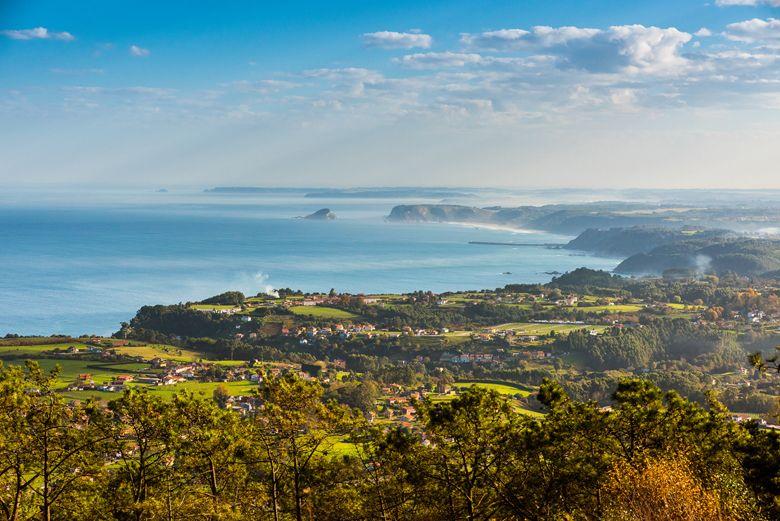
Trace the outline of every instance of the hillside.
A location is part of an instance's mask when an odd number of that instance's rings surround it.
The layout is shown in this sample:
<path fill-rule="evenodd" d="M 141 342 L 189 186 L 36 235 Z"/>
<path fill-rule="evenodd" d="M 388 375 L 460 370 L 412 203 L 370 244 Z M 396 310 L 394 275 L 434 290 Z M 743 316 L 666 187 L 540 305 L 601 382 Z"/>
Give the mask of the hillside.
<path fill-rule="evenodd" d="M 741 275 L 758 275 L 780 269 L 780 242 L 771 240 L 753 239 L 721 240 L 693 239 L 692 240 L 659 246 L 646 253 L 639 253 L 628 258 L 616 267 L 615 273 L 639 275 L 657 275 L 669 270 L 687 270 L 699 273 L 708 273 L 723 274 L 732 272 Z"/>
<path fill-rule="evenodd" d="M 499 207 L 490 207 L 482 208 L 470 206 L 433 204 L 401 205 L 394 207 L 388 217 L 389 221 L 404 222 L 434 222 L 485 223 L 570 234 L 577 234 L 588 228 L 599 228 L 619 226 L 645 225 L 661 222 L 657 214 L 651 213 L 656 207 L 617 202 L 602 202 L 576 205 L 561 205 L 523 206 L 511 208 Z"/>
<path fill-rule="evenodd" d="M 398 222 L 447 222 L 470 223 L 484 223 L 493 222 L 496 212 L 491 210 L 459 205 L 398 205 L 393 208 L 387 220 Z"/>
<path fill-rule="evenodd" d="M 682 234 L 681 230 L 688 228 L 713 228 L 743 231 L 763 229 L 773 224 L 780 224 L 780 213 L 775 209 L 753 208 L 713 207 L 708 208 L 671 206 L 637 203 L 603 201 L 583 204 L 555 204 L 535 206 L 503 207 L 480 207 L 456 205 L 434 204 L 400 205 L 393 208 L 386 219 L 396 222 L 445 222 L 489 224 L 572 235 L 577 235 L 589 229 L 608 230 L 616 228 L 637 228 L 664 229 L 673 234 Z M 656 230 L 643 239 L 652 239 L 652 246 L 665 243 L 665 236 Z M 637 253 L 634 246 L 631 252 L 612 248 L 614 253 L 625 254 Z"/>
<path fill-rule="evenodd" d="M 724 230 L 705 230 L 687 231 L 656 227 L 637 227 L 628 228 L 588 229 L 564 246 L 564 249 L 586 251 L 608 256 L 629 256 L 641 253 L 647 253 L 660 246 L 688 241 L 694 238 L 712 240 L 726 237 L 733 234 Z"/>

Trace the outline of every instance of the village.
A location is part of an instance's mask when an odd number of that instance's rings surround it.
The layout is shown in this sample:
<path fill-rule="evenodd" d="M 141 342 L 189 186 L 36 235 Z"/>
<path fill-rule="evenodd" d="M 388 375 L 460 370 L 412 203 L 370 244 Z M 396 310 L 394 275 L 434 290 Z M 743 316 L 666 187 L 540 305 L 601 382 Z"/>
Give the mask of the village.
<path fill-rule="evenodd" d="M 765 420 L 777 390 L 777 379 L 759 375 L 746 359 L 753 346 L 771 346 L 774 338 L 780 339 L 780 308 L 772 286 L 732 290 L 731 302 L 707 299 L 715 283 L 704 279 L 680 288 L 678 283 L 654 282 L 655 288 L 626 291 L 539 286 L 465 292 L 358 295 L 337 292 L 309 294 L 287 290 L 247 297 L 235 291 L 179 306 L 145 308 L 113 337 L 4 339 L 0 354 L 6 363 L 21 364 L 32 358 L 48 370 L 60 366 L 59 388 L 69 399 L 111 401 L 127 389 L 137 389 L 168 398 L 183 390 L 203 396 L 223 395 L 225 406 L 245 414 L 258 406 L 258 390 L 265 379 L 290 372 L 302 379 L 319 382 L 334 399 L 342 399 L 343 390 L 375 381 L 377 390 L 370 393 L 371 406 L 363 405 L 363 414 L 372 421 L 415 425 L 415 400 L 449 401 L 470 384 L 491 388 L 512 400 L 513 407 L 532 415 L 543 412 L 534 394 L 544 378 L 559 380 L 580 398 L 609 402 L 608 386 L 626 376 L 675 379 L 668 384 L 686 393 L 703 396 L 707 389 L 718 389 L 739 417 Z M 687 359 L 653 354 L 652 350 L 622 362 L 594 357 L 614 339 L 629 334 L 646 343 L 644 330 L 664 324 L 687 328 L 681 335 L 700 335 L 705 345 L 713 335 L 727 334 L 748 346 L 728 355 L 704 356 L 695 343 L 684 348 L 694 353 Z M 150 314 L 162 312 L 176 314 L 175 320 Z M 589 387 L 594 378 L 605 382 L 594 390 Z"/>

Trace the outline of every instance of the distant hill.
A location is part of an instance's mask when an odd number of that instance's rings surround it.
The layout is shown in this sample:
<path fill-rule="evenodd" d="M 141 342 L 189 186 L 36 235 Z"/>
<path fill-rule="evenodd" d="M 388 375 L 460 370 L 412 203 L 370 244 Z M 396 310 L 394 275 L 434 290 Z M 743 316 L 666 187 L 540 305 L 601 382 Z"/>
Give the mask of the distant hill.
<path fill-rule="evenodd" d="M 237 186 L 233 187 L 216 187 L 203 190 L 207 193 L 244 194 L 277 194 L 300 193 L 312 189 L 310 188 L 298 188 L 276 187 L 250 187 Z"/>
<path fill-rule="evenodd" d="M 495 212 L 491 210 L 459 205 L 400 205 L 394 207 L 388 217 L 388 220 L 400 222 L 448 222 L 471 223 L 487 223 L 492 222 Z"/>
<path fill-rule="evenodd" d="M 377 198 L 400 199 L 414 198 L 437 199 L 460 197 L 474 197 L 474 194 L 470 193 L 442 188 L 443 189 L 409 188 L 378 188 L 374 189 L 337 189 L 317 190 L 305 194 L 305 198 Z"/>
<path fill-rule="evenodd" d="M 489 223 L 503 226 L 573 235 L 577 235 L 589 229 L 607 230 L 615 228 L 627 228 L 642 227 L 663 229 L 680 232 L 689 228 L 701 229 L 758 230 L 780 225 L 780 212 L 778 208 L 751 207 L 737 208 L 724 206 L 707 208 L 608 201 L 580 204 L 556 204 L 537 206 L 499 207 L 479 207 L 444 204 L 399 205 L 393 208 L 388 217 L 389 221 L 408 222 L 434 222 Z M 662 241 L 664 237 L 658 236 L 653 241 Z M 663 242 L 653 242 L 657 246 Z"/>
<path fill-rule="evenodd" d="M 689 241 L 694 238 L 710 240 L 721 239 L 731 236 L 736 237 L 734 233 L 724 230 L 684 230 L 655 227 L 637 227 L 628 228 L 588 229 L 564 246 L 564 249 L 586 251 L 608 256 L 629 256 L 641 253 L 647 253 L 660 246 L 675 243 Z"/>
<path fill-rule="evenodd" d="M 633 214 L 629 212 L 651 211 L 658 208 L 619 202 L 603 202 L 578 205 L 560 205 L 524 206 L 511 208 L 497 207 L 480 208 L 471 206 L 436 204 L 402 205 L 394 207 L 388 217 L 389 221 L 412 222 L 450 222 L 484 224 L 490 224 L 571 234 L 578 234 L 587 228 L 645 224 L 651 224 L 659 219 L 655 214 Z"/>
<path fill-rule="evenodd" d="M 755 276 L 780 269 L 780 241 L 761 239 L 713 239 L 694 239 L 659 246 L 646 253 L 640 253 L 629 257 L 615 268 L 615 273 L 641 275 L 658 275 L 670 270 L 688 270 L 700 273 L 712 273 L 716 274 L 735 273 L 740 275 Z"/>

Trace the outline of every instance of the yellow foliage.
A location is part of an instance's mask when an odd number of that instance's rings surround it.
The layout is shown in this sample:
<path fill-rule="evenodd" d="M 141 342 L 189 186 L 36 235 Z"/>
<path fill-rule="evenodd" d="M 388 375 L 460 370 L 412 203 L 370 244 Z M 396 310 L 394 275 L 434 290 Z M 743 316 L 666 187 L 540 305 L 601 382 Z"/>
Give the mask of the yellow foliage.
<path fill-rule="evenodd" d="M 642 468 L 637 469 L 625 463 L 616 465 L 611 471 L 602 490 L 602 498 L 605 504 L 604 520 L 615 521 L 704 521 L 708 520 L 727 521 L 733 518 L 722 512 L 718 492 L 705 489 L 693 474 L 687 461 L 680 459 L 661 459 L 650 462 Z"/>

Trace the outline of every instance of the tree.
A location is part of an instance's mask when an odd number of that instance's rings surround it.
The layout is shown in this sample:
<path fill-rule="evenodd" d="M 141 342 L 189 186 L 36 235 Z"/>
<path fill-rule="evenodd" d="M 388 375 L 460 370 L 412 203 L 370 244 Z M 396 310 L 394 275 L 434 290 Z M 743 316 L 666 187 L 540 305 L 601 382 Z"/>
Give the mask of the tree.
<path fill-rule="evenodd" d="M 227 409 L 228 401 L 230 397 L 230 393 L 226 385 L 221 384 L 214 388 L 213 393 L 213 400 L 217 405 L 220 409 Z"/>
<path fill-rule="evenodd" d="M 3 478 L 12 478 L 6 482 L 9 492 L 0 502 L 7 519 L 15 520 L 23 515 L 28 516 L 32 504 L 39 512 L 41 521 L 50 521 L 57 506 L 64 513 L 68 506 L 63 506 L 80 489 L 90 483 L 102 467 L 103 459 L 101 449 L 104 438 L 101 428 L 105 419 L 103 412 L 92 403 L 70 405 L 53 387 L 60 372 L 58 368 L 48 373 L 42 371 L 36 362 L 28 361 L 24 372 L 17 368 L 2 371 L 0 394 L 2 405 L 3 442 L 0 456 L 4 464 Z"/>
<path fill-rule="evenodd" d="M 417 470 L 440 489 L 442 495 L 431 498 L 439 502 L 444 498 L 444 504 L 440 506 L 450 519 L 466 519 L 470 521 L 481 519 L 492 519 L 500 507 L 500 500 L 493 487 L 495 476 L 499 474 L 506 460 L 506 447 L 512 430 L 517 428 L 517 416 L 513 415 L 506 400 L 494 391 L 474 386 L 449 403 L 432 404 L 426 401 L 420 404 L 419 410 L 431 443 L 425 452 Z"/>
<path fill-rule="evenodd" d="M 312 482 L 310 471 L 317 459 L 323 456 L 336 442 L 339 434 L 345 432 L 350 419 L 347 410 L 322 402 L 323 390 L 319 383 L 302 380 L 290 372 L 276 378 L 266 378 L 260 394 L 264 402 L 262 408 L 255 417 L 255 431 L 262 445 L 266 447 L 267 464 L 274 469 L 271 483 L 274 517 L 278 520 L 279 510 L 279 470 L 291 482 L 292 498 L 292 510 L 297 521 L 302 521 L 304 514 L 304 501 L 308 487 Z"/>
<path fill-rule="evenodd" d="M 245 302 L 246 298 L 244 294 L 238 291 L 228 291 L 201 301 L 202 304 L 225 305 L 241 306 Z"/>
<path fill-rule="evenodd" d="M 559 519 L 596 517 L 598 510 L 598 486 L 609 465 L 615 446 L 614 441 L 608 438 L 608 416 L 593 402 L 578 402 L 570 399 L 558 383 L 547 380 L 540 386 L 539 399 L 549 410 L 543 420 L 528 422 L 524 430 L 514 430 L 508 444 L 508 454 L 504 469 L 500 476 L 499 491 L 508 511 L 517 519 Z"/>
<path fill-rule="evenodd" d="M 376 401 L 380 398 L 381 394 L 378 385 L 372 380 L 366 380 L 362 382 L 352 382 L 338 388 L 335 393 L 338 402 L 361 411 L 366 417 L 371 412 L 376 410 Z"/>
<path fill-rule="evenodd" d="M 171 468 L 176 460 L 172 445 L 173 427 L 171 416 L 171 403 L 133 388 L 125 391 L 121 398 L 108 404 L 114 419 L 108 430 L 111 453 L 117 454 L 119 470 L 115 478 L 113 504 L 114 508 L 140 521 L 148 518 L 150 513 L 160 509 L 171 513 L 173 509 L 174 493 L 173 477 Z"/>
<path fill-rule="evenodd" d="M 186 490 L 186 495 L 192 498 L 205 497 L 205 502 L 195 501 L 196 511 L 191 514 L 205 515 L 205 504 L 211 505 L 211 519 L 223 519 L 227 514 L 240 512 L 244 503 L 242 491 L 247 480 L 246 466 L 243 457 L 248 447 L 245 425 L 235 413 L 217 407 L 215 403 L 183 391 L 174 397 L 171 412 L 173 420 L 171 427 L 174 435 L 171 439 L 171 447 L 175 455 L 174 469 L 181 484 L 178 490 Z"/>
<path fill-rule="evenodd" d="M 693 473 L 685 459 L 664 459 L 650 461 L 638 469 L 630 465 L 616 464 L 610 471 L 602 490 L 605 505 L 603 518 L 608 521 L 695 521 L 707 519 L 719 520 L 736 519 L 724 515 L 717 492 L 705 489 Z"/>

